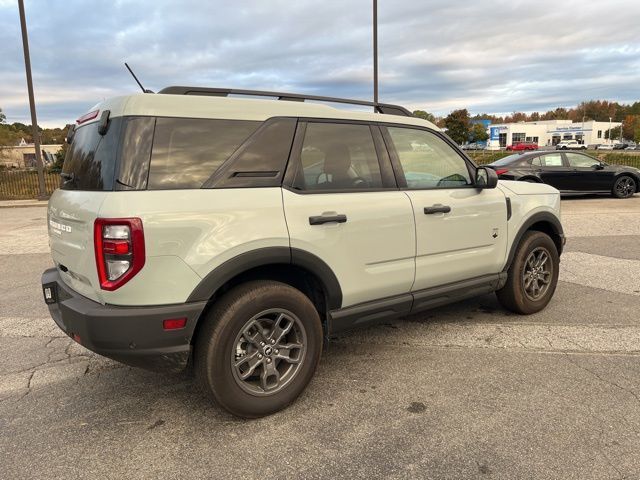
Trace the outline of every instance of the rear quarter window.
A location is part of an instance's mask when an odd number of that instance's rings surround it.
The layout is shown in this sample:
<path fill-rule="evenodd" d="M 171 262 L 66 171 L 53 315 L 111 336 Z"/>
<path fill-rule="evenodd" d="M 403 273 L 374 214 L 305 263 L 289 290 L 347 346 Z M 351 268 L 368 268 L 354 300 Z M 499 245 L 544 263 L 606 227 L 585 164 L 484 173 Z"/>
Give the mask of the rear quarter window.
<path fill-rule="evenodd" d="M 258 121 L 170 118 L 157 118 L 155 128 L 147 186 L 148 189 L 189 189 L 202 187 L 205 182 L 262 123 Z"/>
<path fill-rule="evenodd" d="M 61 188 L 67 190 L 82 190 L 105 191 L 113 190 L 121 119 L 117 118 L 110 121 L 110 125 L 105 135 L 99 135 L 98 130 L 99 122 L 94 122 L 77 128 L 65 160 L 62 170 Z"/>

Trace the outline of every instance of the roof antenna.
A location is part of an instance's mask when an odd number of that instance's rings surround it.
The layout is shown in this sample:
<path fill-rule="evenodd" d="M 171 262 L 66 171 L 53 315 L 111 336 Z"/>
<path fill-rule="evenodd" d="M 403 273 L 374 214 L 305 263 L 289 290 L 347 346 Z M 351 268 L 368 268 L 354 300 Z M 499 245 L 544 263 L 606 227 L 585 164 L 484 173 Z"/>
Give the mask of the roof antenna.
<path fill-rule="evenodd" d="M 144 93 L 154 93 L 153 91 L 145 89 L 132 70 L 126 62 L 124 64 L 135 80 Z"/>

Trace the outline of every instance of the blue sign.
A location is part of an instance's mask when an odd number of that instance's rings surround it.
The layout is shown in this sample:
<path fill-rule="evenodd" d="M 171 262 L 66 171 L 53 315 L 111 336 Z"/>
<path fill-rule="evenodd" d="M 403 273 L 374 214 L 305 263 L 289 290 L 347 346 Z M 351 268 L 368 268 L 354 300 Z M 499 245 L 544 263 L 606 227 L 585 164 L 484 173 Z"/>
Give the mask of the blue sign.
<path fill-rule="evenodd" d="M 499 134 L 500 128 L 498 127 L 490 127 L 490 140 L 499 140 Z"/>

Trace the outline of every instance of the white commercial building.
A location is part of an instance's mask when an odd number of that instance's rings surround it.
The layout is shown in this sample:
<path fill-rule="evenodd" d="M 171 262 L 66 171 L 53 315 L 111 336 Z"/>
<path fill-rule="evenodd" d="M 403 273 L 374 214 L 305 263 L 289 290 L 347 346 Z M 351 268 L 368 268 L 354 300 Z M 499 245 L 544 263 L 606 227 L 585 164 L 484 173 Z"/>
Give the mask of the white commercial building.
<path fill-rule="evenodd" d="M 621 127 L 621 122 L 599 122 L 595 121 L 575 122 L 568 120 L 546 120 L 537 121 L 497 124 L 489 125 L 488 130 L 489 136 L 488 149 L 496 149 L 520 142 L 531 142 L 536 143 L 540 146 L 552 146 L 562 141 L 575 140 L 586 145 L 596 145 L 610 142 L 605 138 L 607 130 Z"/>

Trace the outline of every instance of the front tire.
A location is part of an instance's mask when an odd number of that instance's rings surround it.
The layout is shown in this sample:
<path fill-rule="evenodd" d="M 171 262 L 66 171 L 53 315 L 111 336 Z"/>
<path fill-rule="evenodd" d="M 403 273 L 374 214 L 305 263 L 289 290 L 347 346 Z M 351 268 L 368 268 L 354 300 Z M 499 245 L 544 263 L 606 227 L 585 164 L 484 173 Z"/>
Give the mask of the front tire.
<path fill-rule="evenodd" d="M 198 382 L 206 393 L 210 394 L 220 406 L 236 416 L 247 418 L 257 418 L 277 412 L 292 403 L 303 391 L 313 376 L 322 352 L 323 331 L 317 310 L 307 296 L 289 285 L 272 281 L 252 281 L 235 288 L 223 296 L 208 314 L 196 340 L 194 359 L 195 374 Z"/>
<path fill-rule="evenodd" d="M 636 193 L 636 188 L 637 188 L 635 179 L 630 176 L 626 175 L 621 175 L 615 180 L 614 185 L 612 189 L 612 195 L 616 198 L 628 198 L 632 196 Z"/>
<path fill-rule="evenodd" d="M 556 289 L 559 271 L 559 256 L 554 242 L 547 234 L 537 231 L 527 231 L 521 240 L 509 269 L 507 281 L 503 288 L 496 292 L 497 297 L 502 306 L 511 311 L 520 314 L 531 314 L 543 310 L 551 299 Z"/>

